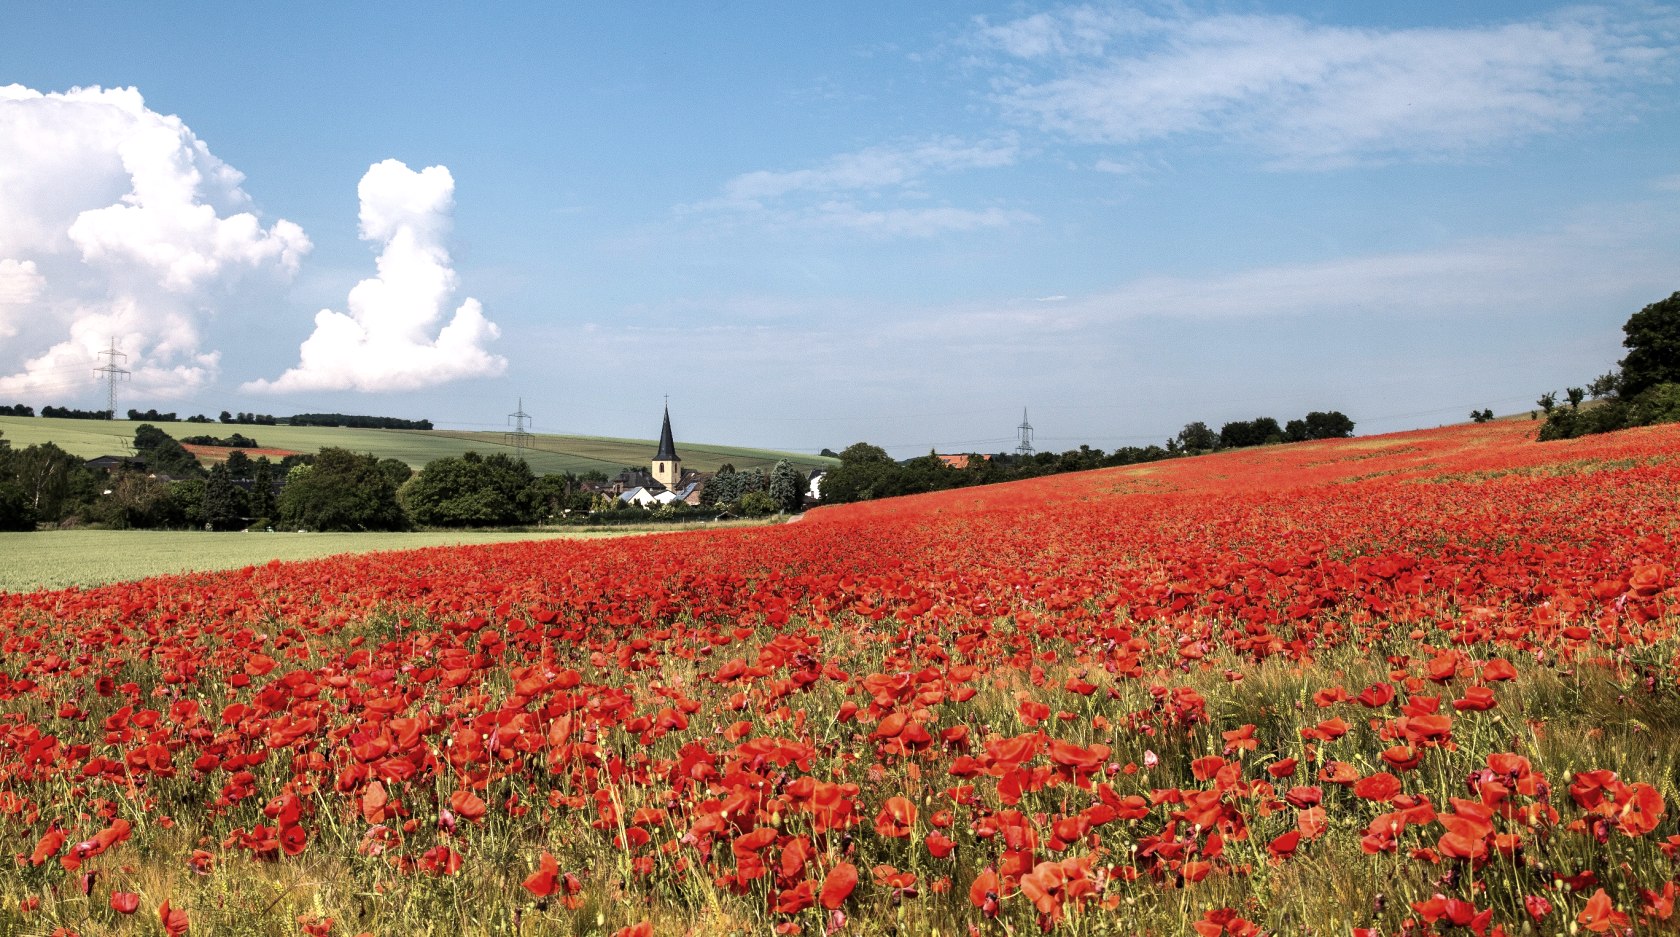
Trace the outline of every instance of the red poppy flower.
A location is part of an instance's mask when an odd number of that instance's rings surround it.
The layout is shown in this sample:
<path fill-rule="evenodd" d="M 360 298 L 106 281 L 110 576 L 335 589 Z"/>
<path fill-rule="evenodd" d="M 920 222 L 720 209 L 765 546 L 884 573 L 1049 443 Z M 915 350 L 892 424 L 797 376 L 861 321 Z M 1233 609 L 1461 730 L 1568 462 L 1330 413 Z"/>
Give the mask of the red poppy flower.
<path fill-rule="evenodd" d="M 524 879 L 523 887 L 539 898 L 545 898 L 554 892 L 557 884 L 559 871 L 557 862 L 550 852 L 544 850 L 540 856 L 538 869 Z"/>
<path fill-rule="evenodd" d="M 854 890 L 859 880 L 857 867 L 849 862 L 842 862 L 835 865 L 825 878 L 820 895 L 820 902 L 823 908 L 831 910 L 839 909 Z"/>
<path fill-rule="evenodd" d="M 109 899 L 109 905 L 112 910 L 122 914 L 132 914 L 137 911 L 140 903 L 140 897 L 137 893 L 129 892 L 113 891 Z"/>

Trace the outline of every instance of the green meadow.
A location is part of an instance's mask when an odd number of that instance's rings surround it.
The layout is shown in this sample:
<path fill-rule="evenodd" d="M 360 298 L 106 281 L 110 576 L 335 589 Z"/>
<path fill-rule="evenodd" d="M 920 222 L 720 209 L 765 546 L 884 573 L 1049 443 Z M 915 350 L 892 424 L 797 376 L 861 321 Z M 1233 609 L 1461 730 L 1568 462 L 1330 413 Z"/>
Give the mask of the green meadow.
<path fill-rule="evenodd" d="M 224 437 L 236 432 L 255 439 L 262 447 L 312 453 L 324 447 L 338 447 L 400 460 L 417 469 L 433 459 L 460 455 L 470 450 L 485 454 L 515 451 L 503 432 L 435 431 L 212 424 L 165 423 L 158 426 L 176 438 L 203 434 Z M 625 467 L 646 467 L 658 444 L 653 440 L 561 435 L 534 434 L 522 453 L 536 474 L 599 470 L 610 475 Z M 16 417 L 0 417 L 0 432 L 15 447 L 51 442 L 82 458 L 126 454 L 138 422 Z M 837 466 L 837 460 L 812 455 L 751 448 L 686 443 L 679 438 L 677 447 L 685 467 L 710 472 L 727 462 L 742 470 L 757 467 L 768 469 L 784 457 L 802 471 Z"/>
<path fill-rule="evenodd" d="M 197 531 L 111 530 L 77 530 L 0 533 L 0 592 L 19 592 L 101 584 L 183 572 L 233 569 L 270 562 L 313 559 L 338 554 L 412 549 L 457 544 L 485 544 L 537 539 L 623 536 L 641 529 L 571 530 L 550 532 L 512 531 L 459 531 L 312 533 L 283 532 L 217 533 Z"/>

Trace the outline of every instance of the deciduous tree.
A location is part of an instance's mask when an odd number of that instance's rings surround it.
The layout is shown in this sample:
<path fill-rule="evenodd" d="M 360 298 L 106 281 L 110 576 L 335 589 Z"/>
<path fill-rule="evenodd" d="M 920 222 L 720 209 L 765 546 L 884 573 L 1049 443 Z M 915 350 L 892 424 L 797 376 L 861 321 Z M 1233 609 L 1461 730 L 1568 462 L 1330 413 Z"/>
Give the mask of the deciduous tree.
<path fill-rule="evenodd" d="M 1623 326 L 1625 337 L 1623 343 L 1629 354 L 1621 360 L 1620 392 L 1623 397 L 1631 398 L 1660 383 L 1680 383 L 1680 292 L 1675 292 L 1666 299 L 1650 304 L 1631 316 Z"/>
<path fill-rule="evenodd" d="M 295 467 L 281 496 L 279 506 L 282 519 L 288 524 L 316 530 L 394 530 L 407 528 L 407 520 L 397 501 L 396 487 L 379 466 L 379 459 L 371 454 L 357 454 L 341 448 L 326 448 L 321 450 L 312 465 Z"/>

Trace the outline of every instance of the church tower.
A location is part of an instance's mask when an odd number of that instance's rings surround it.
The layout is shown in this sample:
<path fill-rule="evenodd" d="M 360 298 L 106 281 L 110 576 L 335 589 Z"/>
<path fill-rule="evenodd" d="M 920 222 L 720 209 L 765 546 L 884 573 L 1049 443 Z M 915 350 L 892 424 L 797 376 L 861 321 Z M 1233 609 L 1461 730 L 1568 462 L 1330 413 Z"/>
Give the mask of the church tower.
<path fill-rule="evenodd" d="M 667 404 L 665 410 L 658 450 L 654 456 L 651 465 L 653 478 L 668 489 L 675 489 L 681 477 L 680 459 L 675 452 L 674 441 Z"/>

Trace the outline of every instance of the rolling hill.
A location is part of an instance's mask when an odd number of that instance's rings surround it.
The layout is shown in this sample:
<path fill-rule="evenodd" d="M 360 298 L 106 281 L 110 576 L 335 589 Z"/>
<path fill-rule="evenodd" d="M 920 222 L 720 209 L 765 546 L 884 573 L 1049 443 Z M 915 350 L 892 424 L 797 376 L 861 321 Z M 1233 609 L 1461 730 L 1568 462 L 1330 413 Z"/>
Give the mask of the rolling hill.
<path fill-rule="evenodd" d="M 309 452 L 332 446 L 399 459 L 418 469 L 433 459 L 460 455 L 470 450 L 485 454 L 514 451 L 504 433 L 443 430 L 392 430 L 347 428 L 170 423 L 156 425 L 177 438 L 202 434 L 225 437 L 237 431 L 258 441 L 264 448 Z M 523 454 L 536 474 L 598 470 L 611 474 L 627 466 L 645 467 L 658 445 L 654 440 L 538 434 L 532 436 Z M 0 432 L 16 448 L 49 441 L 75 455 L 86 458 L 127 453 L 139 422 L 17 417 L 0 417 Z M 727 461 L 738 469 L 769 468 L 784 457 L 802 471 L 835 466 L 838 460 L 812 455 L 771 450 L 680 442 L 677 449 L 685 467 L 712 472 Z"/>

